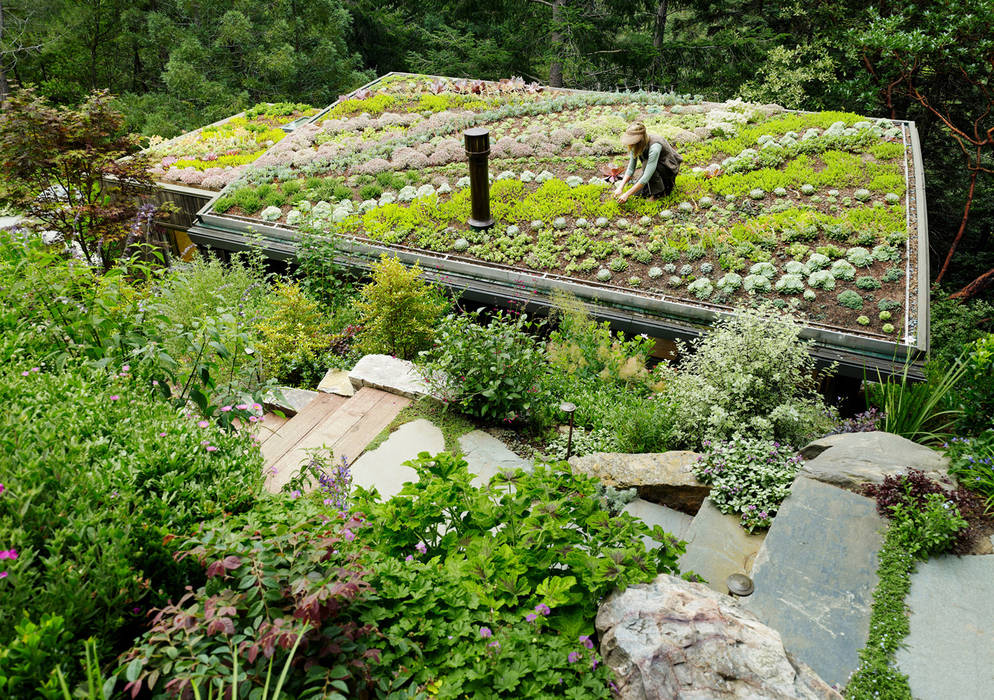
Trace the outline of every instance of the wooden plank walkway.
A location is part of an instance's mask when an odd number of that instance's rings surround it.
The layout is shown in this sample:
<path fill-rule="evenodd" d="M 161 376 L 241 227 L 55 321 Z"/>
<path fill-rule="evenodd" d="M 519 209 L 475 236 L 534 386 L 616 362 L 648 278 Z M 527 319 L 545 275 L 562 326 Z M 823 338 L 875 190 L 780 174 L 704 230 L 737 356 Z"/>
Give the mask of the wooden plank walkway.
<path fill-rule="evenodd" d="M 368 387 L 362 387 L 352 398 L 323 393 L 282 426 L 262 444 L 262 452 L 265 459 L 266 488 L 275 494 L 287 483 L 306 457 L 305 450 L 323 447 L 331 451 L 335 459 L 345 458 L 351 463 L 361 455 L 367 444 L 391 423 L 400 411 L 410 403 L 410 399 Z"/>

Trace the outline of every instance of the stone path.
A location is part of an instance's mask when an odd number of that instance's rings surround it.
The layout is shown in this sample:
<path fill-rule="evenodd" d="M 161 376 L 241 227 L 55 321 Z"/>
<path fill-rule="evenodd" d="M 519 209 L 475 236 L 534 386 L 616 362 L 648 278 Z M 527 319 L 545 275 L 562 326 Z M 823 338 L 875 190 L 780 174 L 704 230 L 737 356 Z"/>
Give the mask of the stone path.
<path fill-rule="evenodd" d="M 499 440 L 488 433 L 480 430 L 474 430 L 458 438 L 459 445 L 470 472 L 476 475 L 472 481 L 473 486 L 483 486 L 496 474 L 502 471 L 513 471 L 520 468 L 530 471 L 532 467 L 531 463 L 517 455 Z"/>
<path fill-rule="evenodd" d="M 897 652 L 897 667 L 908 676 L 913 696 L 919 700 L 988 700 L 994 697 L 994 585 L 994 555 L 957 557 L 943 556 L 919 564 L 911 580 L 911 590 L 906 602 L 911 609 L 909 636 L 905 640 L 906 646 Z"/>
<path fill-rule="evenodd" d="M 410 467 L 404 466 L 404 462 L 415 459 L 422 452 L 435 454 L 444 450 L 444 437 L 440 429 L 427 420 L 419 419 L 400 426 L 376 449 L 366 453 L 353 463 L 351 469 L 354 483 L 367 488 L 375 487 L 383 499 L 387 499 L 397 494 L 405 482 L 417 480 L 417 473 Z"/>
<path fill-rule="evenodd" d="M 782 505 L 751 570 L 756 592 L 742 602 L 765 623 L 780 632 L 785 646 L 817 672 L 827 683 L 844 686 L 857 664 L 858 653 L 867 640 L 873 591 L 877 584 L 877 557 L 886 523 L 875 511 L 875 503 L 871 499 L 803 477 L 796 479 L 791 494 Z"/>
<path fill-rule="evenodd" d="M 651 528 L 658 525 L 666 532 L 681 540 L 686 539 L 686 533 L 691 524 L 693 517 L 679 511 L 639 498 L 635 498 L 624 507 L 623 511 L 641 520 Z M 642 538 L 647 549 L 657 548 L 660 543 L 647 535 Z"/>
<path fill-rule="evenodd" d="M 713 590 L 727 594 L 726 578 L 733 573 L 750 573 L 754 560 L 764 541 L 763 534 L 750 535 L 741 525 L 739 516 L 722 514 L 708 497 L 702 504 L 700 509 L 687 530 L 684 538 L 688 542 L 686 552 L 678 563 L 682 572 L 692 571 L 702 577 Z"/>

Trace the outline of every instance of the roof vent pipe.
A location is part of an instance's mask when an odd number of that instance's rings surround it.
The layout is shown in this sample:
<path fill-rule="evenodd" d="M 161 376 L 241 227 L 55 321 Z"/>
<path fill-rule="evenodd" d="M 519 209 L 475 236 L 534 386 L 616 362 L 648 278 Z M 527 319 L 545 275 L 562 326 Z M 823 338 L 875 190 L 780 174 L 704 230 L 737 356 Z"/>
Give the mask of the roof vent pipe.
<path fill-rule="evenodd" d="M 489 130 L 481 128 L 472 128 L 464 132 L 465 149 L 468 156 L 471 197 L 471 218 L 467 221 L 471 227 L 479 230 L 491 228 L 494 224 L 490 210 L 489 180 L 488 163 L 490 150 L 489 143 Z"/>

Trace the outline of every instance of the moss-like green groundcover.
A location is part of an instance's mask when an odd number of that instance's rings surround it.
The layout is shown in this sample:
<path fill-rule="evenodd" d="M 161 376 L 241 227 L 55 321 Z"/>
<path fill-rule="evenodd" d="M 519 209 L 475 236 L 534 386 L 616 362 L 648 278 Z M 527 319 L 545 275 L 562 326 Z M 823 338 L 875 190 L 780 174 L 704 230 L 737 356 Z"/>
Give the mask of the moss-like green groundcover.
<path fill-rule="evenodd" d="M 711 104 L 688 96 L 653 93 L 589 93 L 544 89 L 515 80 L 487 83 L 414 76 L 391 76 L 335 105 L 270 148 L 223 190 L 212 211 L 295 228 L 309 221 L 322 229 L 391 245 L 399 245 L 621 287 L 656 292 L 683 301 L 728 305 L 766 302 L 795 309 L 812 322 L 885 339 L 903 341 L 908 279 L 914 277 L 917 240 L 911 241 L 906 172 L 912 162 L 908 134 L 903 124 L 841 112 L 801 113 L 738 101 Z M 656 202 L 637 197 L 619 205 L 609 181 L 627 162 L 618 137 L 636 119 L 671 142 L 685 158 L 672 195 Z M 491 198 L 496 227 L 482 232 L 469 228 L 470 201 L 462 131 L 471 126 L 487 126 L 491 136 Z"/>

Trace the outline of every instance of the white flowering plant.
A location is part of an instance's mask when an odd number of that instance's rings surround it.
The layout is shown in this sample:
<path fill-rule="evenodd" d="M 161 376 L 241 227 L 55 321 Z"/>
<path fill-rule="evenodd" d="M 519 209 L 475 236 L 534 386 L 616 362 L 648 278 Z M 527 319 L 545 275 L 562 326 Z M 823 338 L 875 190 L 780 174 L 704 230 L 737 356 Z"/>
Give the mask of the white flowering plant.
<path fill-rule="evenodd" d="M 743 527 L 751 533 L 770 526 L 780 505 L 789 493 L 791 485 L 800 466 L 801 458 L 791 446 L 776 441 L 743 437 L 735 434 L 730 440 L 704 444 L 706 449 L 693 469 L 700 482 L 713 486 L 709 498 L 722 513 L 739 515 Z"/>

